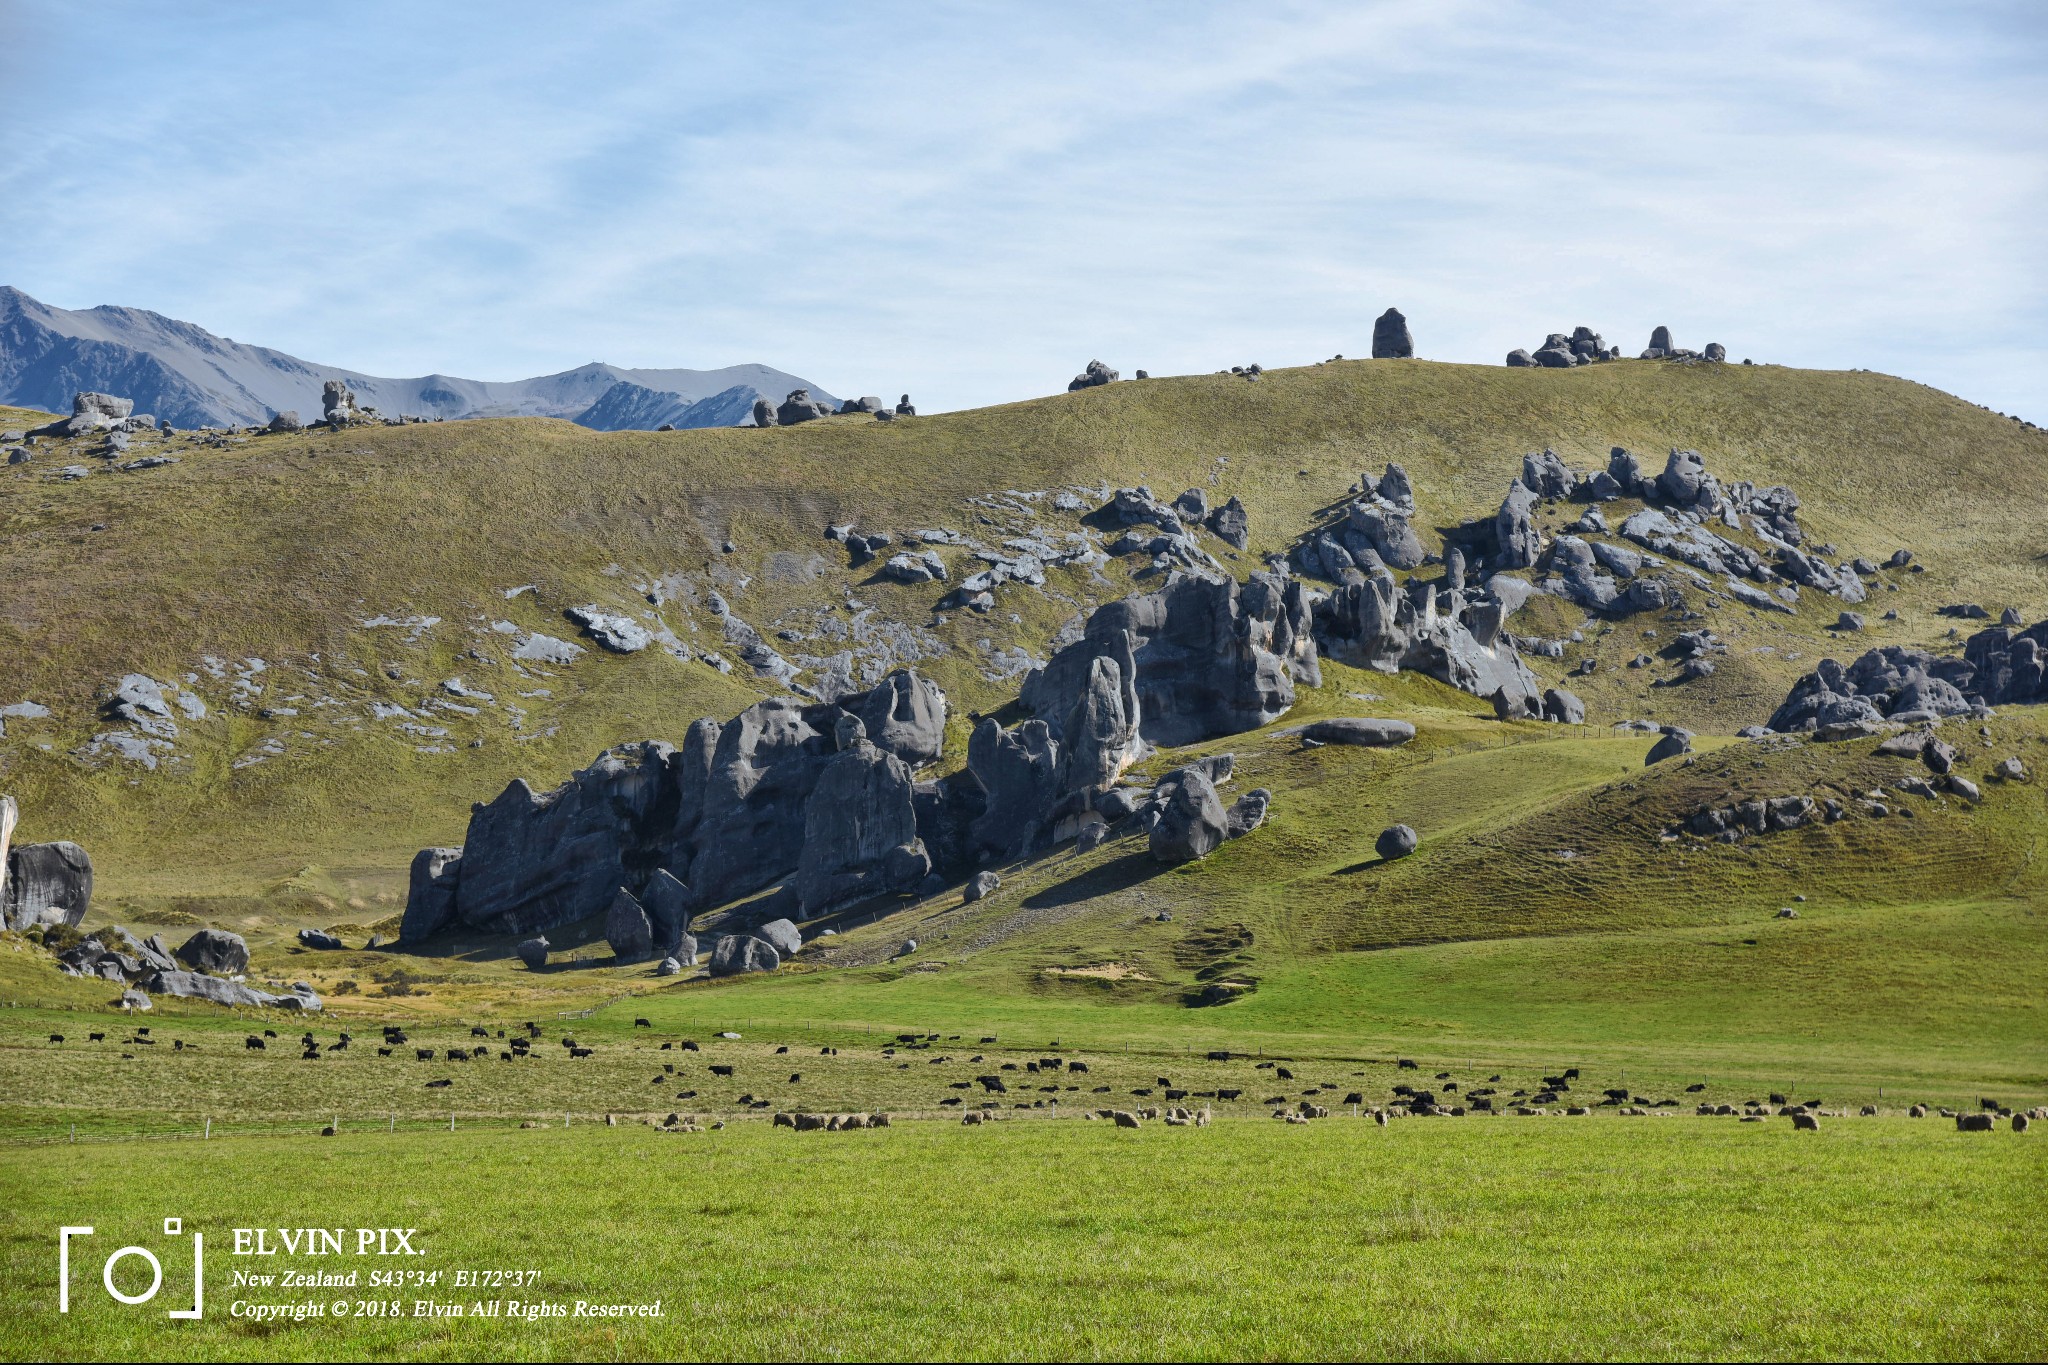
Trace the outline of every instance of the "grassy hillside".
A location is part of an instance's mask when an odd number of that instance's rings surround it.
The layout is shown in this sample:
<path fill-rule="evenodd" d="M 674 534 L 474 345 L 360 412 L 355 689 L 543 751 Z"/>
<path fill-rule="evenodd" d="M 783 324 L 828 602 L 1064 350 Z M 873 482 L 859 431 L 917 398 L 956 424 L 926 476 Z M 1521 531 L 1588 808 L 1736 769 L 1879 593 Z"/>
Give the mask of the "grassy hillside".
<path fill-rule="evenodd" d="M 1017 648 L 1042 657 L 1050 633 L 1098 600 L 1132 590 L 1127 571 L 1057 571 L 1044 592 L 1008 587 L 990 616 L 933 614 L 937 591 L 874 582 L 821 535 L 832 521 L 896 531 L 940 524 L 997 540 L 1014 526 L 1073 527 L 1042 498 L 1035 524 L 1003 510 L 1001 494 L 1146 482 L 1165 495 L 1194 484 L 1246 501 L 1254 540 L 1238 571 L 1291 542 L 1365 470 L 1402 461 L 1414 477 L 1424 521 L 1447 525 L 1495 506 L 1523 451 L 1549 445 L 1583 465 L 1620 443 L 1656 456 L 1672 444 L 1698 447 L 1721 477 L 1789 482 L 1805 499 L 1804 522 L 1847 555 L 1911 546 L 1928 569 L 1876 603 L 1902 615 L 1870 639 L 1938 642 L 1947 630 L 1931 609 L 1962 598 L 2048 615 L 2048 439 L 1927 388 L 1876 375 L 1630 362 L 1557 373 L 1404 362 L 1343 362 L 1290 371 L 1147 381 L 892 425 L 848 418 L 788 429 L 596 434 L 558 421 L 507 420 L 257 437 L 224 443 L 140 440 L 128 454 L 171 453 L 178 465 L 59 482 L 55 467 L 92 457 L 50 445 L 0 477 L 0 644 L 12 691 L 54 709 L 49 722 L 14 722 L 0 745 L 0 782 L 24 798 L 24 838 L 76 836 L 99 852 L 112 890 L 252 893 L 307 866 L 390 869 L 408 848 L 458 837 L 468 804 L 518 774 L 548 784 L 622 738 L 677 734 L 698 714 L 728 714 L 777 685 L 661 655 L 588 655 L 570 668 L 512 670 L 493 621 L 573 637 L 560 610 L 586 601 L 644 610 L 690 646 L 720 648 L 712 591 L 791 655 L 832 653 L 830 641 L 782 647 L 774 631 L 854 621 L 942 680 L 962 712 L 1014 693 Z M 1827 601 L 1810 594 L 1796 618 L 1727 609 L 1713 625 L 1742 641 L 1716 680 L 1672 690 L 1619 665 L 1642 647 L 1638 627 L 1594 635 L 1550 673 L 1590 653 L 1606 666 L 1575 684 L 1602 720 L 1645 714 L 1725 731 L 1765 714 L 1786 683 L 1831 645 Z M 194 681 L 213 714 L 182 726 L 181 757 L 148 776 L 117 760 L 91 773 L 69 755 L 101 728 L 92 713 L 109 682 L 130 669 Z M 450 733 L 435 744 L 360 720 L 368 702 L 408 705 L 457 674 L 471 687 L 521 701 L 516 731 L 499 709 L 434 722 Z M 221 704 L 246 659 L 264 660 L 246 709 Z"/>

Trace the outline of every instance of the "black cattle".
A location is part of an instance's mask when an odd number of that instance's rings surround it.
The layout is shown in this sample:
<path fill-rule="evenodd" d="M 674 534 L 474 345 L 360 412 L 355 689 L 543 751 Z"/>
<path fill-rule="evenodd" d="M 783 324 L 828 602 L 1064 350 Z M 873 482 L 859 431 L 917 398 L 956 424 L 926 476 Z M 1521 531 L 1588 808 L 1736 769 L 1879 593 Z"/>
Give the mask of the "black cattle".
<path fill-rule="evenodd" d="M 500 1060 L 510 1062 L 514 1059 L 512 1051 L 501 1051 L 499 1054 Z"/>
<path fill-rule="evenodd" d="M 1219 1089 L 1216 1093 L 1218 1100 L 1235 1100 L 1240 1097 L 1243 1092 L 1239 1089 Z"/>
<path fill-rule="evenodd" d="M 734 1075 L 734 1066 L 714 1064 L 709 1067 L 712 1074 L 729 1078 Z"/>
<path fill-rule="evenodd" d="M 472 1026 L 470 1033 L 472 1037 L 489 1037 L 489 1033 L 488 1029 L 482 1026 Z"/>
<path fill-rule="evenodd" d="M 1694 1083 L 1686 1087 L 1686 1093 L 1698 1093 L 1703 1091 L 1707 1088 L 1704 1083 Z"/>
<path fill-rule="evenodd" d="M 267 1029 L 263 1031 L 263 1036 L 267 1038 L 276 1038 L 278 1035 L 272 1030 Z"/>
<path fill-rule="evenodd" d="M 1175 1101 L 1186 1098 L 1189 1092 L 1185 1089 L 1168 1088 L 1164 1092 L 1164 1098 L 1170 1101 Z"/>
<path fill-rule="evenodd" d="M 643 1017 L 634 1019 L 634 1028 L 647 1028 L 651 1029 L 652 1025 L 648 1019 Z"/>
<path fill-rule="evenodd" d="M 681 1050 L 693 1052 L 700 1051 L 699 1045 L 694 1040 L 685 1040 L 680 1043 Z"/>
<path fill-rule="evenodd" d="M 1363 1097 L 1361 1092 L 1350 1092 L 1345 1098 L 1343 1102 L 1346 1106 L 1359 1105 L 1363 1103 Z"/>
<path fill-rule="evenodd" d="M 1293 1073 L 1287 1067 L 1278 1067 L 1276 1070 L 1276 1076 L 1281 1079 L 1288 1080 L 1294 1079 Z"/>
<path fill-rule="evenodd" d="M 999 1039 L 994 1035 L 980 1037 L 980 1043 L 985 1045 L 994 1043 Z"/>
<path fill-rule="evenodd" d="M 1411 1059 L 1401 1058 L 1396 1061 L 1397 1069 L 1406 1070 L 1419 1070 L 1419 1064 L 1415 1061 Z"/>
<path fill-rule="evenodd" d="M 789 1078 L 788 1084 L 796 1084 L 802 1081 L 802 1073 L 792 1073 Z"/>
<path fill-rule="evenodd" d="M 1217 1061 L 1227 1061 L 1231 1059 L 1231 1054 L 1226 1050 L 1211 1050 L 1206 1055 L 1208 1060 Z"/>
<path fill-rule="evenodd" d="M 447 1088 L 452 1086 L 452 1080 L 448 1079 L 440 1079 L 425 1083 L 425 1088 Z"/>
<path fill-rule="evenodd" d="M 1066 1063 L 1066 1070 L 1071 1073 L 1082 1074 L 1088 1074 L 1089 1068 L 1087 1064 L 1076 1061 L 1070 1061 Z"/>
<path fill-rule="evenodd" d="M 583 1047 L 571 1047 L 569 1055 L 573 1058 L 581 1058 L 590 1056 L 593 1052 L 593 1048 Z"/>
<path fill-rule="evenodd" d="M 673 1045 L 672 1042 L 663 1042 L 660 1046 L 660 1050 L 672 1050 Z"/>
<path fill-rule="evenodd" d="M 1273 1069 L 1276 1064 L 1272 1062 L 1261 1062 L 1255 1065 L 1255 1069 Z"/>
<path fill-rule="evenodd" d="M 1159 1087 L 1167 1087 L 1173 1084 L 1168 1078 L 1162 1076 L 1155 1079 L 1155 1085 Z"/>
<path fill-rule="evenodd" d="M 48 1036 L 48 1041 L 53 1044 L 62 1044 L 65 1040 L 64 1035 L 53 1033 Z"/>
<path fill-rule="evenodd" d="M 182 1039 L 176 1039 L 174 1042 L 174 1051 L 183 1051 L 186 1045 Z"/>
<path fill-rule="evenodd" d="M 390 1047 L 378 1047 L 378 1055 L 386 1057 L 393 1055 L 393 1049 Z"/>
<path fill-rule="evenodd" d="M 1025 1070 L 1029 1073 L 1037 1073 L 1040 1069 L 1039 1064 L 1034 1061 L 1028 1061 L 1025 1065 Z"/>
<path fill-rule="evenodd" d="M 89 1040 L 94 1042 L 103 1041 L 106 1035 L 102 1032 L 93 1032 L 89 1034 Z"/>
<path fill-rule="evenodd" d="M 675 1098 L 682 1099 L 691 1099 L 696 1098 L 698 1092 L 694 1090 L 687 1090 L 678 1093 Z"/>
<path fill-rule="evenodd" d="M 1007 1062 L 999 1065 L 999 1070 L 1008 1071 L 1014 1071 L 1018 1069 L 1016 1064 Z"/>
<path fill-rule="evenodd" d="M 976 1080 L 983 1086 L 985 1093 L 1007 1093 L 1007 1086 L 999 1076 L 990 1075 L 977 1077 Z"/>
<path fill-rule="evenodd" d="M 776 1055 L 788 1054 L 789 1048 L 785 1045 L 779 1046 L 775 1049 Z"/>
<path fill-rule="evenodd" d="M 138 1035 L 147 1036 L 151 1033 L 151 1027 L 137 1027 L 135 1031 Z"/>
<path fill-rule="evenodd" d="M 245 1038 L 245 1050 L 266 1050 L 266 1045 L 262 1038 L 252 1035 Z"/>
<path fill-rule="evenodd" d="M 417 1061 L 429 1061 L 433 1059 L 434 1054 L 432 1049 L 415 1049 Z"/>

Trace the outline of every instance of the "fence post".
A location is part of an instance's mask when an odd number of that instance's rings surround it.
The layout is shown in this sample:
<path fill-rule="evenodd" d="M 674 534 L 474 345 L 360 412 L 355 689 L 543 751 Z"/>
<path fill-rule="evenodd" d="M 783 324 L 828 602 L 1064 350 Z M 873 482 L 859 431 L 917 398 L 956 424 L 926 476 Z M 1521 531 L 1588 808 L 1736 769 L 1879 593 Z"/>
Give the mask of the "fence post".
<path fill-rule="evenodd" d="M 456 1127 L 455 1120 L 455 1114 L 451 1109 L 450 1122 L 450 1133 L 454 1132 Z"/>
<path fill-rule="evenodd" d="M 209 1116 L 205 1121 L 205 1129 L 203 1135 L 203 1139 L 210 1139 L 210 1133 L 211 1121 Z"/>
<path fill-rule="evenodd" d="M 564 1126 L 566 1130 L 570 1125 L 570 1113 L 565 1110 L 564 1119 Z"/>
<path fill-rule="evenodd" d="M 70 1142 L 75 1145 L 76 1139 L 76 1126 L 73 1122 L 70 1126 Z"/>

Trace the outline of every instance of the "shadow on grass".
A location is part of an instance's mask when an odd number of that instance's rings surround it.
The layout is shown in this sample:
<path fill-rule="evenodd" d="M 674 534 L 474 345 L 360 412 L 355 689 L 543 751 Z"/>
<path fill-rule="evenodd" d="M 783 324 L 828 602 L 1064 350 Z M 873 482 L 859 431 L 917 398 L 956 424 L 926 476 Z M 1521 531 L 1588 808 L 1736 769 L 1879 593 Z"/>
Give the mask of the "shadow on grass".
<path fill-rule="evenodd" d="M 1152 878 L 1166 869 L 1144 852 L 1133 852 L 1095 867 L 1082 874 L 1025 897 L 1021 903 L 1025 908 L 1036 909 L 1063 906 L 1128 889 Z"/>

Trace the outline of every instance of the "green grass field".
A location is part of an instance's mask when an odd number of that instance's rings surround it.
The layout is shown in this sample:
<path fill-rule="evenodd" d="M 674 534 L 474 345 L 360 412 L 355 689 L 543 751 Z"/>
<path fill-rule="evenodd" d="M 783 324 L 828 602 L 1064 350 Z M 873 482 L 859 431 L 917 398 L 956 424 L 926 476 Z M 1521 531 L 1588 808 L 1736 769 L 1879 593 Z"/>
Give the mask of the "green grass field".
<path fill-rule="evenodd" d="M 1290 1125 L 1250 1121 L 1125 1131 L 1101 1123 L 903 1124 L 881 1131 L 800 1134 L 755 1123 L 678 1137 L 610 1127 L 234 1139 L 87 1150 L 80 1161 L 46 1148 L 0 1148 L 9 1199 L 0 1220 L 10 1310 L 0 1322 L 0 1356 L 11 1359 L 1163 1358 L 2037 1358 L 2048 1338 L 2040 1193 L 2048 1169 L 2039 1140 L 1901 1119 L 1835 1123 L 1814 1134 L 1731 1120 L 1505 1119 Z M 55 1227 L 89 1215 L 103 1235 L 152 1244 L 166 1215 L 208 1235 L 208 1317 L 189 1324 L 113 1303 L 83 1276 L 69 1318 L 55 1319 Z M 229 1228 L 414 1226 L 421 1270 L 536 1269 L 537 1284 L 520 1291 L 368 1289 L 377 1261 L 232 1258 Z M 661 1319 L 608 1321 L 411 1318 L 417 1299 L 661 1303 Z M 357 1269 L 354 1291 L 232 1288 L 234 1269 Z M 257 1303 L 349 1301 L 350 1317 L 255 1323 L 229 1316 L 236 1298 Z M 189 1263 L 169 1259 L 164 1300 L 189 1292 Z M 359 1299 L 398 1301 L 398 1320 L 359 1317 Z"/>

